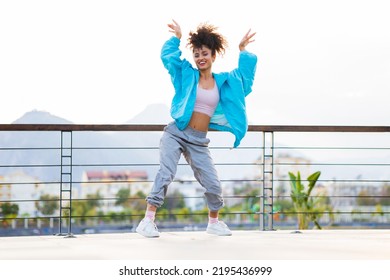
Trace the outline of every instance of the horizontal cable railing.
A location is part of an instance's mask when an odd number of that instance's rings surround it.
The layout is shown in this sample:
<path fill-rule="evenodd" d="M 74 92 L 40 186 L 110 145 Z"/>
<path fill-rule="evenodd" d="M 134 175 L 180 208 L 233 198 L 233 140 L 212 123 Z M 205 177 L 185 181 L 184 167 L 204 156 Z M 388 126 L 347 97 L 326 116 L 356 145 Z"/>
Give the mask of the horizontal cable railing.
<path fill-rule="evenodd" d="M 390 126 L 267 126 L 251 125 L 240 147 L 231 150 L 233 140 L 228 133 L 210 131 L 208 135 L 211 140 L 210 150 L 213 156 L 224 191 L 225 206 L 221 211 L 222 218 L 232 227 L 271 230 L 281 228 L 299 228 L 299 219 L 306 217 L 311 229 L 317 221 L 323 228 L 338 227 L 390 227 L 390 145 Z M 0 146 L 0 235 L 27 234 L 63 234 L 66 227 L 67 234 L 107 230 L 133 230 L 137 222 L 143 217 L 146 205 L 145 200 L 159 166 L 158 157 L 158 144 L 164 125 L 128 125 L 0 124 L 1 139 Z M 206 226 L 207 211 L 201 187 L 193 177 L 192 172 L 185 161 L 181 160 L 178 166 L 178 173 L 170 187 L 164 205 L 158 212 L 160 227 L 167 230 L 178 229 L 200 229 Z M 311 208 L 300 208 L 294 204 L 291 193 L 292 180 L 288 173 L 303 175 L 300 182 L 303 186 L 308 184 L 307 176 L 316 171 L 321 172 L 312 193 L 306 199 L 306 204 L 312 203 Z"/>

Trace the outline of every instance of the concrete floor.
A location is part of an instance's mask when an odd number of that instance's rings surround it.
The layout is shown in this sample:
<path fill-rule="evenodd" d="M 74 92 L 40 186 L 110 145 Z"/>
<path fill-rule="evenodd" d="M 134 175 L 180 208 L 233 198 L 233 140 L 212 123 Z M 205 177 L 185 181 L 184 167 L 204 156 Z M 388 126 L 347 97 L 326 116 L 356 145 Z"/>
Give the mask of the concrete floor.
<path fill-rule="evenodd" d="M 307 260 L 390 260 L 390 230 L 307 230 L 300 233 L 284 230 L 276 231 L 234 231 L 231 237 L 220 237 L 201 232 L 163 232 L 160 238 L 147 239 L 135 233 L 88 234 L 78 235 L 73 238 L 66 238 L 62 236 L 44 236 L 0 237 L 0 260 L 155 260 L 159 259 L 170 260 Z"/>

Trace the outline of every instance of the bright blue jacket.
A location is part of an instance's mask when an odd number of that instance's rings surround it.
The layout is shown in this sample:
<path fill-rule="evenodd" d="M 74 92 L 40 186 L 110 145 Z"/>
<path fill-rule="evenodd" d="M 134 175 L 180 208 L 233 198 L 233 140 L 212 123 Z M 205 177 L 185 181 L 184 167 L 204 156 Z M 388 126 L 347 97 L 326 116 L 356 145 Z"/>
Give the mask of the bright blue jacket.
<path fill-rule="evenodd" d="M 251 92 L 255 74 L 257 61 L 257 56 L 247 51 L 241 51 L 239 55 L 238 67 L 231 72 L 213 73 L 220 95 L 220 100 L 214 114 L 211 119 L 209 127 L 214 130 L 229 131 L 235 135 L 234 147 L 238 146 L 245 135 L 247 131 L 248 125 L 246 113 L 245 97 Z M 180 41 L 177 37 L 173 36 L 162 46 L 161 57 L 164 66 L 169 72 L 175 91 L 171 107 L 171 115 L 180 130 L 185 129 L 188 125 L 194 109 L 196 98 L 196 93 L 200 75 L 198 69 L 193 67 L 190 62 L 185 59 L 181 59 Z"/>

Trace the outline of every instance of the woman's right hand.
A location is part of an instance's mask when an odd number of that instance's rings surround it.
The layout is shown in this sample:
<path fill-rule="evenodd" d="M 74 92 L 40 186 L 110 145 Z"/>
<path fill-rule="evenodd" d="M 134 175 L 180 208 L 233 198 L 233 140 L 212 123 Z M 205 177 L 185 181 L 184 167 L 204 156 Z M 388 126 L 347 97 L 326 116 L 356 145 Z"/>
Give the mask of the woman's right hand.
<path fill-rule="evenodd" d="M 179 24 L 174 20 L 171 20 L 174 22 L 170 24 L 168 24 L 169 29 L 170 28 L 169 32 L 174 33 L 177 38 L 180 39 L 181 39 L 182 35 L 181 29 Z"/>

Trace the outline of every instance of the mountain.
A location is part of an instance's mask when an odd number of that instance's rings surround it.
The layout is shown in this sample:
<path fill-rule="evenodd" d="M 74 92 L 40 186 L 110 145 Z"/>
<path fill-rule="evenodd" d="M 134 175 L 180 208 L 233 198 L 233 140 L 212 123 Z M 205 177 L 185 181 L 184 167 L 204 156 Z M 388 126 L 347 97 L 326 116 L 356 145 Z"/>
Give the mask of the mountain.
<path fill-rule="evenodd" d="M 172 119 L 170 116 L 170 112 L 168 107 L 164 104 L 151 104 L 146 107 L 143 111 L 131 119 L 126 122 L 128 124 L 166 124 L 172 121 Z"/>
<path fill-rule="evenodd" d="M 44 111 L 32 110 L 34 111 L 27 112 L 21 117 L 13 122 L 11 123 L 14 124 L 71 124 L 73 123 L 67 120 L 53 115 L 48 112 Z"/>

